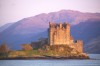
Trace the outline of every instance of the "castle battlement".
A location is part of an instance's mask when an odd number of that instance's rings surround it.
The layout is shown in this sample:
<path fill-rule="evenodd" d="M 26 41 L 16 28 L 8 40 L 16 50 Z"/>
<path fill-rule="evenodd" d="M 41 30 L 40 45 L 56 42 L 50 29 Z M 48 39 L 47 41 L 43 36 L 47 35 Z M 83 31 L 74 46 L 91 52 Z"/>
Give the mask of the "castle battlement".
<path fill-rule="evenodd" d="M 67 29 L 67 27 L 70 27 L 70 24 L 65 22 L 66 23 L 61 24 L 63 23 L 57 23 L 49 22 L 49 27 L 52 28 L 57 28 L 55 29 L 60 28 Z"/>

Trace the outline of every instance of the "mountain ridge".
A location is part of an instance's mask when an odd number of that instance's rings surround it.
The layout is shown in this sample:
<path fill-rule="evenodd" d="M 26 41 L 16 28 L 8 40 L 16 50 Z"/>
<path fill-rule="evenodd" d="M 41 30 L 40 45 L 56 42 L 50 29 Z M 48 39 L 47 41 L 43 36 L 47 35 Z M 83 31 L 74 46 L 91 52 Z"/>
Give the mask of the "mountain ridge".
<path fill-rule="evenodd" d="M 74 35 L 74 38 L 77 39 L 84 39 L 87 38 L 88 39 L 91 38 L 91 40 L 88 41 L 90 41 L 97 36 L 95 35 L 94 34 L 100 35 L 96 33 L 99 33 L 99 29 L 97 28 L 99 28 L 100 20 L 100 13 L 83 13 L 78 11 L 66 10 L 60 10 L 62 11 L 48 13 L 48 14 L 43 13 L 38 15 L 26 18 L 23 19 L 15 23 L 7 28 L 1 32 L 0 33 L 1 34 L 0 39 L 0 43 L 1 45 L 4 41 L 5 42 L 9 45 L 15 45 L 11 47 L 18 49 L 19 46 L 24 43 L 31 43 L 32 41 L 36 41 L 40 38 L 45 36 L 46 37 L 48 36 L 43 34 L 47 34 L 47 29 L 49 26 L 49 22 L 51 21 L 56 23 L 63 22 L 68 22 L 72 25 L 70 26 L 75 26 L 73 27 L 72 28 L 72 35 Z M 83 31 L 81 30 L 84 29 L 84 31 L 86 30 L 86 32 L 82 33 L 86 35 L 82 36 L 79 31 Z M 92 27 L 93 25 L 93 24 L 98 24 L 98 26 L 96 25 L 94 26 L 93 30 L 91 29 Z M 89 43 L 85 40 L 84 41 L 86 46 L 86 44 Z M 90 34 L 88 37 L 89 38 L 85 37 L 89 34 Z M 93 37 L 92 35 L 91 32 L 93 33 L 93 35 Z M 90 29 L 88 29 L 87 31 L 87 27 L 88 28 Z M 96 28 L 97 30 L 95 33 Z M 92 38 L 90 37 L 92 36 Z M 85 26 L 86 25 L 88 26 Z M 81 27 L 78 27 L 79 26 Z M 89 27 L 91 27 L 91 28 L 90 28 Z"/>

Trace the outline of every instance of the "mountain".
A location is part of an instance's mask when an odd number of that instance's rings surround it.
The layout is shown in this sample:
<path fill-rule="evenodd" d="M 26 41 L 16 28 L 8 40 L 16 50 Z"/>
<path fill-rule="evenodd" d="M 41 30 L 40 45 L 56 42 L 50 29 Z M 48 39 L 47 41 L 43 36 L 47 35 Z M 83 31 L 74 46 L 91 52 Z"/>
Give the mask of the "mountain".
<path fill-rule="evenodd" d="M 0 27 L 0 32 L 1 32 L 13 24 L 14 23 L 8 23 Z"/>
<path fill-rule="evenodd" d="M 100 21 L 93 21 L 92 19 L 84 22 L 82 22 L 76 25 L 72 25 L 71 28 L 71 32 L 74 37 L 74 39 L 82 39 L 85 43 L 86 44 L 87 43 L 93 39 L 99 36 L 100 36 L 100 29 L 99 31 L 100 27 Z"/>
<path fill-rule="evenodd" d="M 56 23 L 61 22 L 69 22 L 71 25 L 71 32 L 74 38 L 77 39 L 83 39 L 84 41 L 84 45 L 86 45 L 92 40 L 98 36 L 100 36 L 99 25 L 100 27 L 100 13 L 83 13 L 78 11 L 68 10 L 60 10 L 62 11 L 47 13 L 49 14 L 44 13 L 31 17 L 25 18 L 15 23 L 7 28 L 1 32 L 0 33 L 0 43 L 1 45 L 4 41 L 5 42 L 13 49 L 18 49 L 22 46 L 19 46 L 24 43 L 31 43 L 32 41 L 36 41 L 40 38 L 45 37 L 47 37 L 47 29 L 49 26 L 49 22 L 51 21 Z"/>
<path fill-rule="evenodd" d="M 71 27 L 71 32 L 75 40 L 76 39 L 82 39 L 84 42 L 84 51 L 88 53 L 100 53 L 100 21 L 90 21 L 89 19 L 89 21 L 78 23 L 80 24 L 74 25 Z"/>
<path fill-rule="evenodd" d="M 90 41 L 86 44 L 84 48 L 85 50 L 83 51 L 90 53 L 99 53 L 100 55 L 100 36 L 99 36 L 95 38 Z M 91 50 L 92 50 L 92 51 L 91 52 Z"/>

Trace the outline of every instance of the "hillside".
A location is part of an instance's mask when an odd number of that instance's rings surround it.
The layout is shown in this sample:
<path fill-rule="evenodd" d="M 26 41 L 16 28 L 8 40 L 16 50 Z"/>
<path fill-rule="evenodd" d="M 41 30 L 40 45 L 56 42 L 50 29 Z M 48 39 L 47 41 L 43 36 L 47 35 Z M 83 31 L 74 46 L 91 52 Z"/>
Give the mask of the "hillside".
<path fill-rule="evenodd" d="M 99 53 L 100 55 L 100 36 L 97 37 L 88 42 L 86 46 L 85 44 L 84 50 L 85 48 L 85 52 L 92 53 Z M 92 51 L 91 52 L 91 50 L 92 50 Z"/>
<path fill-rule="evenodd" d="M 0 32 L 1 32 L 12 25 L 14 23 L 8 23 L 0 27 Z"/>

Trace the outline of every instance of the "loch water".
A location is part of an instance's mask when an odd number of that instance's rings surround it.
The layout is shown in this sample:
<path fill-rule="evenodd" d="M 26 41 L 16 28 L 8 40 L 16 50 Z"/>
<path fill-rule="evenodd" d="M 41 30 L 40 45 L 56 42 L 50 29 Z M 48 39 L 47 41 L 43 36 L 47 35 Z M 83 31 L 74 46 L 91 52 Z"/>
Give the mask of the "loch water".
<path fill-rule="evenodd" d="M 60 60 L 55 59 L 51 60 L 48 59 L 38 60 L 33 59 L 35 60 L 0 60 L 0 66 L 100 66 L 100 54 L 89 54 L 89 57 L 92 59 L 82 59 L 84 60 L 74 59 L 75 60 L 71 59 L 65 59 L 67 60 L 63 59 L 65 60 L 61 60 L 59 59 Z"/>

